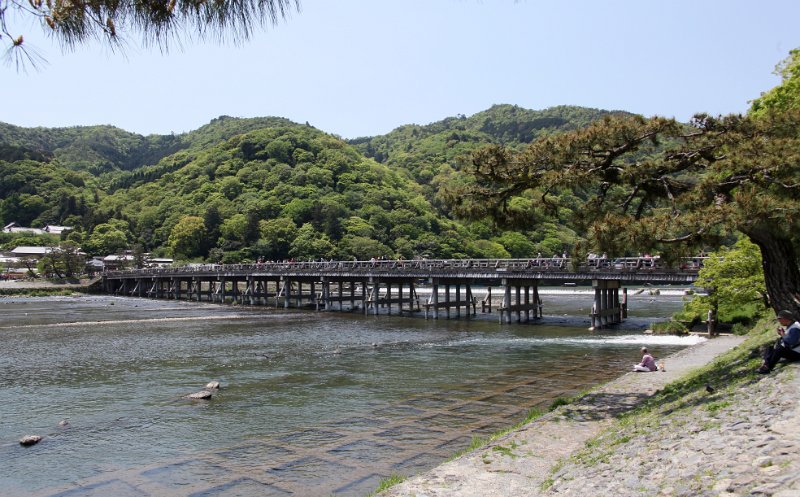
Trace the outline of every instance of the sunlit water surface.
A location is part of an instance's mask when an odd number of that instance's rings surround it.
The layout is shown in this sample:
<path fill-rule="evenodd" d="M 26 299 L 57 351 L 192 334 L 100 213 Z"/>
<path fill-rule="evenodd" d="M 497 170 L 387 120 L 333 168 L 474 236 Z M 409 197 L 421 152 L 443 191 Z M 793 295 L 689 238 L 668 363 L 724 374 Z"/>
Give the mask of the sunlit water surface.
<path fill-rule="evenodd" d="M 638 348 L 647 343 L 660 357 L 695 342 L 691 339 L 646 336 L 640 332 L 653 319 L 671 314 L 681 306 L 681 296 L 630 296 L 630 320 L 619 330 L 587 331 L 591 295 L 544 295 L 546 319 L 536 324 L 499 325 L 496 314 L 471 320 L 440 320 L 256 308 L 112 297 L 0 299 L 0 385 L 0 485 L 3 495 L 83 495 L 74 488 L 111 477 L 138 481 L 159 474 L 163 492 L 137 483 L 128 485 L 143 495 L 221 495 L 225 492 L 191 493 L 202 487 L 203 471 L 191 475 L 201 481 L 200 487 L 156 470 L 174 462 L 233 452 L 253 441 L 283 452 L 265 461 L 236 456 L 214 478 L 225 480 L 225 472 L 250 464 L 243 472 L 256 481 L 232 493 L 232 483 L 215 487 L 237 495 L 268 495 L 257 487 L 275 481 L 273 490 L 363 496 L 361 487 L 342 484 L 356 467 L 369 476 L 374 459 L 347 449 L 361 445 L 367 454 L 390 446 L 395 453 L 427 454 L 424 464 L 390 466 L 398 473 L 422 470 L 468 443 L 482 418 L 493 418 L 492 429 L 518 421 L 531 406 L 546 407 L 557 396 L 567 396 L 626 371 L 638 357 Z M 331 466 L 327 477 L 306 473 L 291 481 L 300 453 Z M 192 401 L 184 398 L 214 379 L 223 385 L 211 401 Z M 44 434 L 44 442 L 25 449 L 17 443 L 24 434 Z M 329 433 L 303 449 L 301 433 Z M 503 417 L 492 410 L 491 394 L 502 392 Z M 423 431 L 415 438 L 393 427 L 411 424 Z M 339 450 L 336 440 L 357 440 Z M 375 482 L 366 477 L 359 479 L 364 489 Z M 320 457 L 350 457 L 349 463 Z M 475 410 L 462 421 L 452 413 L 464 413 Z M 381 476 L 389 471 L 382 467 L 373 473 Z"/>

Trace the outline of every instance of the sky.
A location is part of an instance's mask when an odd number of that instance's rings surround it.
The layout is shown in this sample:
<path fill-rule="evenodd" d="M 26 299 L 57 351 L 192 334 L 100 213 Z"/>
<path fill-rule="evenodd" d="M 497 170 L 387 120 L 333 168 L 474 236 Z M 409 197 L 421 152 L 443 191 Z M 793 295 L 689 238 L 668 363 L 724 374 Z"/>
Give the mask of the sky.
<path fill-rule="evenodd" d="M 301 0 L 301 9 L 274 27 L 269 25 L 244 42 L 186 41 L 165 51 L 141 45 L 138 35 L 129 34 L 122 54 L 96 41 L 65 51 L 30 20 L 17 19 L 11 30 L 19 32 L 48 62 L 22 71 L 9 64 L 0 64 L 0 121 L 26 127 L 110 124 L 141 135 L 189 132 L 222 115 L 239 117 L 280 116 L 347 138 L 384 134 L 403 124 L 426 124 L 459 114 L 468 116 L 500 103 L 513 104 L 533 110 L 558 105 L 574 105 L 688 119 L 697 112 L 722 114 L 746 112 L 749 101 L 780 82 L 773 69 L 794 48 L 800 47 L 800 3 L 796 0 L 660 0 Z"/>

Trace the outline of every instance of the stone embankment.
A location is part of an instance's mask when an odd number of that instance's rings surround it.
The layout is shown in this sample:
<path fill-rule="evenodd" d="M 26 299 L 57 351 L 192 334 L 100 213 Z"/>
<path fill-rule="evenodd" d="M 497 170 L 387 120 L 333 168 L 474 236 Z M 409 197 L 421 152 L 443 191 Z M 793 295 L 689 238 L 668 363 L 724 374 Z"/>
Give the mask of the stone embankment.
<path fill-rule="evenodd" d="M 746 378 L 732 386 L 725 380 L 734 373 L 724 369 L 709 375 L 711 383 L 687 394 L 666 385 L 742 342 L 741 337 L 719 337 L 666 358 L 666 372 L 630 373 L 593 391 L 572 404 L 563 406 L 482 448 L 382 492 L 381 497 L 413 496 L 418 497 L 471 496 L 477 497 L 556 496 L 702 496 L 731 497 L 757 495 L 781 497 L 800 496 L 800 365 L 781 366 L 769 376 L 742 375 L 742 371 L 750 370 L 752 361 L 739 361 L 737 375 Z M 665 389 L 661 406 L 646 401 L 657 391 Z M 642 404 L 649 404 L 635 416 L 622 416 Z"/>

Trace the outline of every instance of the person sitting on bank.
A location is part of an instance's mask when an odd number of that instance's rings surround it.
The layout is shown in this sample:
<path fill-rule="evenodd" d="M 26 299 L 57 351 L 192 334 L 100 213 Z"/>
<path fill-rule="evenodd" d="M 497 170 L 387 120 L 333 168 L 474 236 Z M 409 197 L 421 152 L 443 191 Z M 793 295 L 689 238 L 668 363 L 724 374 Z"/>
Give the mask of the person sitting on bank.
<path fill-rule="evenodd" d="M 642 357 L 642 361 L 638 364 L 634 365 L 633 370 L 637 372 L 650 372 L 657 371 L 657 366 L 655 360 L 646 347 L 642 347 L 641 349 Z"/>
<path fill-rule="evenodd" d="M 800 324 L 796 321 L 794 316 L 791 311 L 785 310 L 780 310 L 777 315 L 777 319 L 781 326 L 777 328 L 777 332 L 780 337 L 776 342 L 774 346 L 766 351 L 764 357 L 764 362 L 757 372 L 763 374 L 768 374 L 775 366 L 782 357 L 789 361 L 795 361 L 800 360 Z"/>

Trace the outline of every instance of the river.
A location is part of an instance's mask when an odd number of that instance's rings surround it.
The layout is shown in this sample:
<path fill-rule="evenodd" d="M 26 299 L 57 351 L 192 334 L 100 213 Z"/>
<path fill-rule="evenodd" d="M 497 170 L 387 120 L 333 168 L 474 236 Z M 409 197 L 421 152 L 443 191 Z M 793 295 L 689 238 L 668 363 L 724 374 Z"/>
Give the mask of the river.
<path fill-rule="evenodd" d="M 499 325 L 496 314 L 476 319 L 445 320 L 302 311 L 112 297 L 1 298 L 0 401 L 0 487 L 3 495 L 71 496 L 76 495 L 247 495 L 365 495 L 389 474 L 409 475 L 429 468 L 468 445 L 473 436 L 483 436 L 521 420 L 530 408 L 545 408 L 557 397 L 567 397 L 628 370 L 645 343 L 660 357 L 697 342 L 698 338 L 657 337 L 641 334 L 647 323 L 670 314 L 682 306 L 680 295 L 630 295 L 630 319 L 617 330 L 587 331 L 591 294 L 554 292 L 543 296 L 546 318 L 535 324 Z M 223 385 L 208 402 L 185 398 L 214 379 Z M 32 447 L 21 447 L 17 441 L 25 434 L 42 434 L 45 440 Z"/>

